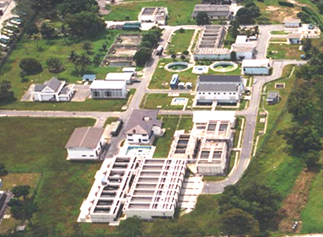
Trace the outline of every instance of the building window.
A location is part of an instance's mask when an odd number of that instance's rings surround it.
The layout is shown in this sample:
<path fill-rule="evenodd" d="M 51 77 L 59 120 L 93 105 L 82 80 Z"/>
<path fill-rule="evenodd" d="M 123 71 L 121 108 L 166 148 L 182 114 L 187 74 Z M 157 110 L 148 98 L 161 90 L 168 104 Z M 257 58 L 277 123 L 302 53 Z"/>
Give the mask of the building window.
<path fill-rule="evenodd" d="M 128 141 L 133 142 L 131 141 L 135 141 L 132 139 L 128 139 Z"/>
<path fill-rule="evenodd" d="M 211 95 L 210 91 L 208 94 Z"/>
<path fill-rule="evenodd" d="M 128 134 L 128 136 L 134 136 L 132 134 Z"/>
<path fill-rule="evenodd" d="M 148 140 L 146 139 L 141 140 L 144 142 L 148 142 Z"/>
<path fill-rule="evenodd" d="M 223 93 L 223 95 L 226 95 L 226 93 Z"/>
<path fill-rule="evenodd" d="M 82 155 L 82 157 L 86 157 L 86 155 Z"/>

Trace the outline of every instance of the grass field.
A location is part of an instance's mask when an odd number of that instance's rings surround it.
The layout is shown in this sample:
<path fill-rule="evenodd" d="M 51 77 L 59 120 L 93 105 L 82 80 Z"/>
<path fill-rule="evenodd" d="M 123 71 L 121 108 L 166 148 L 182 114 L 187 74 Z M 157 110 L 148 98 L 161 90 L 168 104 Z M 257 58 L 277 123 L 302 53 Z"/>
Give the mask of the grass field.
<path fill-rule="evenodd" d="M 289 33 L 287 32 L 286 32 L 283 30 L 279 31 L 271 31 L 270 33 L 273 35 L 286 35 Z"/>
<path fill-rule="evenodd" d="M 0 151 L 1 149 L 0 162 L 4 163 L 7 169 L 10 173 L 9 178 L 13 173 L 18 179 L 10 182 L 20 182 L 16 174 L 20 172 L 23 177 L 27 173 L 38 176 L 42 174 L 37 190 L 36 202 L 38 203 L 40 209 L 33 217 L 33 226 L 30 232 L 25 236 L 37 236 L 31 232 L 37 229 L 45 230 L 49 233 L 54 233 L 58 236 L 75 236 L 75 226 L 79 226 L 85 235 L 101 233 L 106 235 L 110 230 L 106 225 L 90 224 L 92 225 L 83 224 L 77 225 L 76 221 L 82 201 L 87 195 L 93 182 L 93 177 L 100 166 L 100 162 L 74 162 L 66 161 L 66 152 L 64 147 L 75 127 L 90 126 L 94 125 L 94 120 L 88 119 L 20 118 L 0 118 Z"/>
<path fill-rule="evenodd" d="M 186 94 L 183 93 L 178 96 L 170 96 L 169 97 L 167 93 L 150 93 L 143 98 L 144 101 L 143 108 L 148 109 L 158 109 L 177 110 L 181 110 L 183 109 L 183 105 L 171 105 L 172 99 L 175 98 L 188 98 L 188 106 L 191 106 L 193 102 L 194 98 L 195 97 L 191 95 L 186 93 Z"/>
<path fill-rule="evenodd" d="M 267 58 L 278 59 L 300 59 L 300 57 L 304 52 L 300 50 L 299 49 L 300 45 L 296 45 L 280 44 L 269 44 L 269 46 L 267 50 Z"/>
<path fill-rule="evenodd" d="M 125 102 L 125 100 L 111 102 L 106 100 L 96 101 L 89 99 L 84 102 L 62 103 L 53 104 L 51 103 L 38 103 L 20 102 L 21 97 L 32 83 L 41 84 L 54 76 L 58 77 L 70 83 L 75 83 L 82 80 L 81 76 L 83 76 L 81 73 L 76 71 L 74 64 L 68 61 L 68 56 L 73 49 L 78 54 L 82 54 L 84 51 L 82 47 L 83 42 L 87 40 L 92 42 L 93 47 L 92 52 L 89 56 L 91 58 L 98 54 L 103 58 L 106 52 L 101 49 L 104 44 L 110 47 L 116 35 L 123 31 L 118 30 L 110 30 L 96 37 L 82 40 L 65 37 L 49 40 L 41 39 L 38 43 L 40 49 L 37 49 L 36 42 L 31 40 L 25 35 L 17 45 L 5 64 L 0 70 L 0 77 L 11 82 L 12 88 L 17 101 L 6 105 L 0 105 L 0 109 L 16 109 L 39 110 L 109 110 L 108 107 L 112 110 L 119 110 Z M 19 75 L 21 71 L 19 64 L 21 60 L 26 57 L 32 57 L 37 59 L 42 64 L 43 70 L 41 73 L 27 76 L 29 82 L 22 82 Z M 64 66 L 65 70 L 59 74 L 50 73 L 47 68 L 46 64 L 46 60 L 52 57 L 56 57 L 60 59 Z M 105 78 L 106 73 L 111 72 L 120 71 L 122 68 L 100 67 L 96 67 L 93 65 L 86 68 L 86 73 L 93 73 L 97 74 L 97 78 Z"/>
<path fill-rule="evenodd" d="M 193 11 L 195 4 L 201 1 L 195 0 L 162 0 L 160 1 L 150 1 L 140 2 L 140 1 L 128 3 L 122 3 L 118 5 L 110 6 L 111 11 L 109 15 L 104 16 L 105 20 L 112 21 L 118 21 L 122 20 L 122 21 L 126 20 L 137 21 L 139 13 L 143 7 L 168 7 L 169 17 L 167 23 L 169 25 L 195 25 L 196 21 L 190 18 Z"/>
<path fill-rule="evenodd" d="M 167 51 L 170 55 L 171 53 L 172 52 L 177 53 L 181 53 L 186 50 L 187 50 L 189 46 L 193 36 L 194 32 L 194 30 L 184 30 L 183 34 L 182 32 L 181 34 L 180 30 L 178 30 L 174 32 L 174 34 L 171 39 L 171 43 L 169 45 L 168 43 Z"/>
<path fill-rule="evenodd" d="M 316 175 L 316 176 L 310 188 L 310 192 L 308 198 L 308 202 L 305 207 L 301 214 L 302 223 L 302 233 L 322 233 L 323 231 L 323 217 L 322 213 L 323 209 L 323 201 L 322 197 L 323 183 L 323 171 L 320 171 L 320 173 Z"/>

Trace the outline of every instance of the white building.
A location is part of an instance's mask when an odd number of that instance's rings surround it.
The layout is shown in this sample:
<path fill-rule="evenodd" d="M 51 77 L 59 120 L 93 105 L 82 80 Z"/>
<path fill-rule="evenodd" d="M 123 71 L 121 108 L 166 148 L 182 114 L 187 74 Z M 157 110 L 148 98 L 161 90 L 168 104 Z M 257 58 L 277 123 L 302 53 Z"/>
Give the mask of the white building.
<path fill-rule="evenodd" d="M 168 16 L 168 12 L 167 8 L 161 7 L 151 7 L 147 8 L 142 8 L 142 9 L 138 16 L 138 21 L 142 23 L 153 23 L 159 25 L 166 25 L 167 18 Z"/>
<path fill-rule="evenodd" d="M 301 21 L 302 20 L 293 18 L 287 17 L 289 18 L 285 18 L 283 22 L 286 29 L 287 28 L 297 28 L 301 26 Z"/>
<path fill-rule="evenodd" d="M 254 58 L 255 55 L 257 42 L 255 41 L 248 41 L 248 37 L 245 35 L 238 35 L 234 44 L 232 45 L 231 49 L 232 53 L 233 51 L 236 52 L 236 56 L 237 60 L 250 59 Z"/>
<path fill-rule="evenodd" d="M 242 96 L 244 88 L 243 82 L 241 76 L 210 75 L 200 75 L 198 83 L 196 93 L 196 102 L 199 104 L 211 104 L 214 102 L 227 104 L 235 104 L 239 102 Z"/>
<path fill-rule="evenodd" d="M 67 150 L 68 155 L 67 158 L 69 160 L 95 160 L 100 159 L 103 151 L 103 148 L 105 144 L 105 140 L 103 137 L 104 128 L 85 127 L 80 128 L 76 128 L 72 134 L 65 147 Z"/>
<path fill-rule="evenodd" d="M 243 60 L 242 63 L 242 74 L 245 75 L 269 75 L 270 73 L 271 64 L 272 64 L 271 60 L 267 59 L 252 59 L 250 60 Z"/>
<path fill-rule="evenodd" d="M 131 73 L 108 73 L 106 76 L 105 80 L 110 81 L 126 81 L 127 84 L 130 84 L 131 83 L 132 75 Z"/>
<path fill-rule="evenodd" d="M 173 218 L 184 178 L 186 167 L 186 161 L 177 159 L 141 159 L 134 157 L 115 157 L 111 160 L 107 158 L 103 163 L 100 169 L 96 174 L 94 183 L 88 196 L 80 208 L 81 212 L 78 219 L 79 222 L 86 222 L 109 223 L 116 224 L 123 213 L 128 217 L 136 216 L 142 219 L 149 220 L 160 217 L 167 218 Z"/>
<path fill-rule="evenodd" d="M 95 180 L 86 200 L 82 203 L 81 210 L 78 220 L 80 222 L 109 223 L 117 221 L 122 214 L 122 207 L 125 201 L 126 195 L 130 187 L 130 183 L 134 175 L 137 158 L 135 157 L 115 157 L 112 159 L 105 159 L 101 167 L 97 172 L 95 176 Z"/>
<path fill-rule="evenodd" d="M 205 12 L 211 20 L 212 19 L 229 19 L 231 18 L 233 14 L 230 10 L 230 6 L 229 5 L 225 5 L 207 4 L 196 4 L 193 11 L 192 15 L 192 19 L 193 17 L 195 19 L 198 14 L 198 13 Z"/>
<path fill-rule="evenodd" d="M 75 91 L 72 86 L 71 88 L 70 88 L 66 86 L 66 82 L 65 81 L 61 81 L 54 77 L 47 82 L 43 84 L 36 84 L 31 94 L 32 97 L 34 101 L 46 101 L 55 102 L 66 101 L 70 101 Z"/>
<path fill-rule="evenodd" d="M 91 96 L 94 99 L 100 99 L 127 98 L 127 94 L 126 81 L 110 81 L 96 80 L 91 84 L 90 88 Z"/>
<path fill-rule="evenodd" d="M 151 144 L 156 136 L 160 136 L 162 133 L 162 123 L 161 121 L 157 119 L 158 111 L 150 110 L 134 110 L 125 129 L 127 137 L 127 142 L 130 144 Z"/>
<path fill-rule="evenodd" d="M 127 218 L 136 216 L 142 219 L 147 220 L 158 218 L 173 218 L 174 216 L 185 174 L 186 168 L 186 161 L 181 159 L 145 159 L 140 164 L 137 175 L 134 180 L 124 206 L 124 213 L 126 214 Z"/>
<path fill-rule="evenodd" d="M 136 74 L 136 68 L 134 67 L 125 67 L 127 68 L 123 68 L 122 71 L 124 73 L 131 73 L 132 76 L 135 76 Z"/>

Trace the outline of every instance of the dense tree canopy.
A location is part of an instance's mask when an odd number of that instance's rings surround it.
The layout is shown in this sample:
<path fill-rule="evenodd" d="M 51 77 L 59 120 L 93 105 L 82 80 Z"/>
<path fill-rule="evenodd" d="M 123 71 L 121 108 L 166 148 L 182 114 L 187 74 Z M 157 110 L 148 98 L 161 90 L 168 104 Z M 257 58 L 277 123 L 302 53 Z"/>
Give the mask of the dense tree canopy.
<path fill-rule="evenodd" d="M 0 85 L 0 103 L 6 103 L 12 101 L 14 99 L 14 95 L 12 91 L 11 90 L 12 87 L 10 82 L 8 81 L 2 81 Z"/>
<path fill-rule="evenodd" d="M 20 63 L 19 66 L 22 70 L 28 74 L 34 74 L 38 73 L 42 71 L 42 65 L 34 58 L 23 58 Z"/>
<path fill-rule="evenodd" d="M 85 11 L 93 12 L 94 13 L 98 13 L 99 8 L 96 0 L 76 0 L 78 1 L 72 0 L 63 0 L 63 2 L 57 6 L 59 13 L 63 16 L 65 16 L 69 14 L 74 14 L 79 13 Z"/>
<path fill-rule="evenodd" d="M 101 33 L 105 30 L 106 25 L 103 19 L 98 16 L 97 14 L 90 12 L 81 12 L 71 15 L 69 15 L 66 20 L 66 22 L 70 29 L 72 34 L 79 36 L 93 37 Z"/>
<path fill-rule="evenodd" d="M 196 17 L 197 26 L 198 25 L 206 25 L 210 23 L 210 20 L 206 12 L 199 12 Z"/>

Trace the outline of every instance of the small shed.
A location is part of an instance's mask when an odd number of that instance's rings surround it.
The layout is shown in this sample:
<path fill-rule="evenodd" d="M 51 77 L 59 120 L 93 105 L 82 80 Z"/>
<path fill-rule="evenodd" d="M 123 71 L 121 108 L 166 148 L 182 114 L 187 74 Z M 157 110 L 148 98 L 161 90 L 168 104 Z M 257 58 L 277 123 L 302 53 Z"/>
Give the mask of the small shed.
<path fill-rule="evenodd" d="M 94 82 L 92 81 L 96 80 L 96 74 L 84 74 L 83 77 L 83 81 L 87 81 Z"/>
<path fill-rule="evenodd" d="M 279 92 L 277 91 L 269 91 L 267 97 L 266 101 L 268 105 L 269 104 L 275 104 L 279 102 Z"/>
<path fill-rule="evenodd" d="M 299 33 L 295 33 L 293 34 L 289 34 L 288 36 L 288 40 L 289 44 L 299 44 L 301 43 L 301 39 L 302 35 Z"/>

